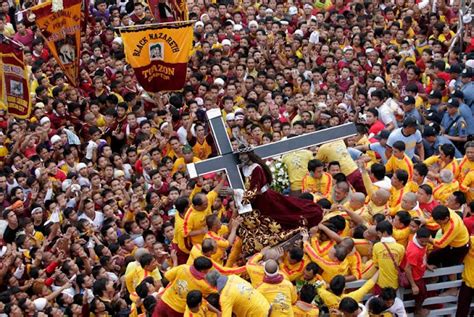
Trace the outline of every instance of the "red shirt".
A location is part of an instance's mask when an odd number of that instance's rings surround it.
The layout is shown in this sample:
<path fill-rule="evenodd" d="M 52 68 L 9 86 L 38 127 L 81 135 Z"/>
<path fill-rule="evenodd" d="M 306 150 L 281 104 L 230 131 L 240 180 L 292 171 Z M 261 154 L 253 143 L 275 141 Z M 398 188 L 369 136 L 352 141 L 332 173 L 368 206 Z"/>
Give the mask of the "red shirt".
<path fill-rule="evenodd" d="M 407 264 L 411 265 L 412 274 L 414 281 L 421 279 L 425 273 L 427 261 L 426 262 L 427 255 L 426 247 L 420 247 L 412 240 L 408 243 L 404 259 L 403 259 L 401 267 L 406 268 Z"/>
<path fill-rule="evenodd" d="M 375 123 L 370 126 L 369 131 L 369 135 L 372 134 L 374 136 L 378 135 L 380 131 L 382 131 L 385 127 L 384 123 L 382 121 L 378 120 Z"/>
<path fill-rule="evenodd" d="M 474 216 L 470 216 L 463 219 L 463 221 L 468 230 L 469 234 L 472 235 L 474 234 Z"/>
<path fill-rule="evenodd" d="M 420 209 L 425 211 L 431 214 L 434 207 L 438 206 L 439 204 L 440 203 L 433 199 L 430 203 L 419 203 L 419 207 Z"/>

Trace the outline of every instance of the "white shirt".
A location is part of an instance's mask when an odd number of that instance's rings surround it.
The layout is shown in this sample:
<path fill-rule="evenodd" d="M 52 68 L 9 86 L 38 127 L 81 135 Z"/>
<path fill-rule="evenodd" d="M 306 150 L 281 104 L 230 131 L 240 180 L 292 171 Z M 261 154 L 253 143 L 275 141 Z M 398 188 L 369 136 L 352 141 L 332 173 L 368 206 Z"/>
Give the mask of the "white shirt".
<path fill-rule="evenodd" d="M 95 228 L 100 229 L 104 220 L 104 216 L 102 212 L 96 211 L 95 212 L 95 217 L 93 220 L 90 218 L 84 213 L 83 213 L 78 217 L 79 221 L 81 219 L 87 219 Z"/>

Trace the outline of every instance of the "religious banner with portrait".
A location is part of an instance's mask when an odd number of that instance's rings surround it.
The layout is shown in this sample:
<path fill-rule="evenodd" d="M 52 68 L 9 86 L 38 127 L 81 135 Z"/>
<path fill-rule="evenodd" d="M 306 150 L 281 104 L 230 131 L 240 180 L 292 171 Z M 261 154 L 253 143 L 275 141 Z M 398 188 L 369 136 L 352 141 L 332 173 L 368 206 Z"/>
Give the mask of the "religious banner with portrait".
<path fill-rule="evenodd" d="M 13 45 L 10 43 L 2 42 L 0 45 L 0 67 L 1 71 L 0 82 L 0 97 L 2 103 L 7 106 L 7 112 L 15 118 L 24 119 L 29 118 L 31 110 L 31 102 L 29 90 L 28 73 L 22 58 L 23 54 L 14 49 Z"/>
<path fill-rule="evenodd" d="M 63 9 L 56 12 L 52 12 L 53 6 L 52 2 L 46 2 L 36 6 L 31 9 L 32 13 L 36 16 L 36 24 L 45 40 L 46 44 L 54 58 L 55 58 L 69 80 L 74 86 L 78 86 L 81 34 L 81 12 L 82 0 L 63 0 Z"/>
<path fill-rule="evenodd" d="M 193 39 L 193 22 L 178 22 L 176 23 L 135 26 L 121 29 L 121 36 L 123 40 L 126 58 L 128 63 L 133 67 L 137 80 L 147 92 L 174 91 L 181 90 L 185 84 L 187 64 L 189 60 Z"/>

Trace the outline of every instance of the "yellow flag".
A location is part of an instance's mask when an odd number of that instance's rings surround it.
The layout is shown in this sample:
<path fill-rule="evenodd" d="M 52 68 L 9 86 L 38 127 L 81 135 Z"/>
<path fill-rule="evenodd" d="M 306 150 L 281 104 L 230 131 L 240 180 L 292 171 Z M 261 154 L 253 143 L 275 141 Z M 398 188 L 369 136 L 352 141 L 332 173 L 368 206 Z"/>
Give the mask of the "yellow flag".
<path fill-rule="evenodd" d="M 127 62 L 134 68 L 136 78 L 146 91 L 152 92 L 181 90 L 185 83 L 187 65 L 192 47 L 193 35 L 193 22 L 178 22 L 171 24 L 166 24 L 146 25 L 137 27 L 125 28 L 121 30 L 121 36 L 123 40 Z"/>

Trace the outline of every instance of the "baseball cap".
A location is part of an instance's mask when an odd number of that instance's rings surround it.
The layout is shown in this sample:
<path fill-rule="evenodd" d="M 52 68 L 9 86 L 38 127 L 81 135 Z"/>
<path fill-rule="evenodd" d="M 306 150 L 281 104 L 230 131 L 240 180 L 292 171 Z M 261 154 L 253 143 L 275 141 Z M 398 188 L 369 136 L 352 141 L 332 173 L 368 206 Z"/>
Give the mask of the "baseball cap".
<path fill-rule="evenodd" d="M 379 140 L 384 139 L 388 139 L 390 135 L 390 131 L 388 130 L 381 130 L 379 134 L 374 137 L 375 139 Z"/>
<path fill-rule="evenodd" d="M 61 137 L 58 135 L 53 135 L 50 140 L 51 144 L 53 144 L 57 142 L 60 142 L 61 141 Z"/>
<path fill-rule="evenodd" d="M 227 45 L 231 46 L 229 45 L 231 45 L 231 41 L 227 39 L 224 39 L 221 44 L 224 46 Z"/>
<path fill-rule="evenodd" d="M 450 96 L 450 98 L 459 98 L 463 99 L 464 97 L 464 93 L 460 90 L 456 90 L 452 92 Z"/>
<path fill-rule="evenodd" d="M 428 98 L 439 99 L 443 98 L 442 97 L 442 95 L 441 91 L 437 90 L 433 90 L 433 92 L 432 90 L 428 96 Z"/>
<path fill-rule="evenodd" d="M 385 84 L 385 82 L 382 77 L 378 76 L 374 79 L 374 82 L 379 82 L 383 84 Z"/>
<path fill-rule="evenodd" d="M 454 64 L 452 65 L 451 65 L 447 72 L 450 73 L 460 74 L 462 71 L 462 69 L 460 65 L 458 64 Z"/>
<path fill-rule="evenodd" d="M 298 13 L 298 9 L 294 6 L 291 6 L 288 11 L 289 15 L 296 15 Z"/>
<path fill-rule="evenodd" d="M 415 104 L 416 102 L 415 98 L 412 96 L 405 96 L 403 99 L 403 104 L 408 105 Z"/>
<path fill-rule="evenodd" d="M 438 124 L 442 123 L 441 122 L 441 119 L 439 115 L 435 112 L 429 112 L 426 116 L 426 120 L 430 121 L 435 122 Z"/>
<path fill-rule="evenodd" d="M 81 164 L 80 162 L 77 166 L 77 171 L 79 171 L 85 168 L 87 168 L 87 165 L 86 164 L 81 162 Z"/>
<path fill-rule="evenodd" d="M 230 121 L 235 120 L 235 116 L 234 113 L 230 113 L 226 115 L 226 121 Z"/>
<path fill-rule="evenodd" d="M 51 121 L 50 120 L 46 115 L 44 118 L 43 116 L 40 120 L 40 124 L 42 125 Z"/>
<path fill-rule="evenodd" d="M 192 147 L 189 145 L 185 145 L 182 150 L 183 154 L 189 154 L 193 152 Z"/>
<path fill-rule="evenodd" d="M 466 69 L 463 70 L 461 74 L 461 76 L 466 78 L 471 77 L 473 77 L 473 74 L 471 70 L 466 68 Z"/>
<path fill-rule="evenodd" d="M 405 118 L 403 122 L 403 127 L 416 127 L 418 124 L 417 120 L 413 117 L 409 116 L 410 117 Z"/>
<path fill-rule="evenodd" d="M 423 130 L 422 136 L 425 137 L 429 137 L 436 136 L 437 134 L 435 129 L 431 126 L 425 126 Z"/>
<path fill-rule="evenodd" d="M 457 99 L 451 98 L 447 101 L 447 106 L 450 107 L 454 107 L 458 108 L 460 105 Z"/>

